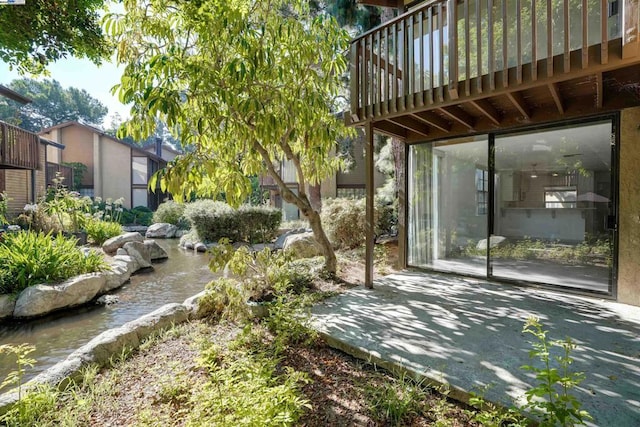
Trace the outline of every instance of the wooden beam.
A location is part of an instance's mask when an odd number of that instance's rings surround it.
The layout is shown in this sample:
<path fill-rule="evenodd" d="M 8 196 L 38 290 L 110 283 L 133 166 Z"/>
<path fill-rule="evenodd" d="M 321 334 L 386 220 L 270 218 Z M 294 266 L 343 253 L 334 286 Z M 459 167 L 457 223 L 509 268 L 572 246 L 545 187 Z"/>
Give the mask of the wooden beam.
<path fill-rule="evenodd" d="M 492 121 L 495 125 L 500 125 L 501 120 L 501 116 L 499 112 L 492 106 L 490 102 L 485 99 L 478 99 L 470 102 L 476 109 Z"/>
<path fill-rule="evenodd" d="M 597 73 L 595 77 L 596 92 L 595 97 L 595 107 L 599 110 L 603 108 L 604 99 L 604 95 L 603 78 L 602 73 Z"/>
<path fill-rule="evenodd" d="M 365 163 L 365 182 L 366 194 L 365 233 L 366 237 L 365 242 L 365 288 L 373 288 L 373 268 L 374 246 L 374 231 L 375 227 L 374 218 L 374 129 L 372 121 L 368 121 L 365 130 L 365 136 L 366 140 L 365 147 L 365 152 L 366 156 Z"/>
<path fill-rule="evenodd" d="M 407 130 L 404 128 L 388 121 L 381 121 L 379 122 L 375 122 L 374 126 L 379 132 L 392 137 L 398 137 L 396 138 L 406 139 L 407 135 Z"/>
<path fill-rule="evenodd" d="M 531 115 L 529 107 L 526 104 L 525 100 L 520 92 L 507 92 L 506 94 L 511 103 L 513 104 L 523 117 L 527 120 L 531 120 Z"/>
<path fill-rule="evenodd" d="M 406 129 L 420 134 L 424 136 L 429 136 L 429 127 L 423 123 L 410 117 L 406 116 L 399 116 L 393 118 L 387 119 L 390 121 Z"/>
<path fill-rule="evenodd" d="M 412 116 L 419 120 L 424 122 L 429 125 L 438 129 L 445 132 L 449 132 L 451 128 L 451 123 L 446 120 L 440 116 L 434 113 L 428 112 L 417 112 L 412 114 Z"/>
<path fill-rule="evenodd" d="M 474 118 L 467 113 L 459 107 L 454 106 L 450 107 L 444 107 L 436 109 L 452 119 L 466 127 L 472 130 L 474 129 L 475 122 Z"/>
<path fill-rule="evenodd" d="M 404 0 L 357 0 L 357 3 L 360 4 L 373 6 L 384 7 L 399 9 L 404 9 Z"/>
<path fill-rule="evenodd" d="M 565 111 L 562 97 L 559 91 L 559 87 L 557 83 L 551 83 L 546 86 L 548 87 L 555 104 L 558 111 L 561 115 L 564 114 Z"/>

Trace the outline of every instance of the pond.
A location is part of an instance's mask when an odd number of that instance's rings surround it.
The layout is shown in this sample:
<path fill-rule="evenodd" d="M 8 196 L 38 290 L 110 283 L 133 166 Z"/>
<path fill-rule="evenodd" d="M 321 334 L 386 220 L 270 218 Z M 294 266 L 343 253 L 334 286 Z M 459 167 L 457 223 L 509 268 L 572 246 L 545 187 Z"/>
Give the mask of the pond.
<path fill-rule="evenodd" d="M 203 290 L 206 284 L 215 277 L 208 268 L 208 255 L 196 253 L 178 248 L 178 240 L 157 240 L 158 244 L 166 250 L 169 256 L 168 260 L 153 264 L 153 269 L 142 270 L 132 276 L 130 281 L 121 288 L 111 293 L 119 298 L 119 302 L 108 306 L 90 305 L 57 313 L 31 321 L 19 322 L 12 321 L 8 324 L 0 325 L 0 344 L 16 344 L 27 343 L 36 346 L 36 351 L 30 355 L 37 360 L 36 365 L 27 371 L 27 380 L 62 360 L 74 351 L 102 332 L 122 325 L 169 303 L 180 303 Z M 4 355 L 0 355 L 0 382 L 5 379 L 8 373 L 16 368 L 14 363 Z"/>

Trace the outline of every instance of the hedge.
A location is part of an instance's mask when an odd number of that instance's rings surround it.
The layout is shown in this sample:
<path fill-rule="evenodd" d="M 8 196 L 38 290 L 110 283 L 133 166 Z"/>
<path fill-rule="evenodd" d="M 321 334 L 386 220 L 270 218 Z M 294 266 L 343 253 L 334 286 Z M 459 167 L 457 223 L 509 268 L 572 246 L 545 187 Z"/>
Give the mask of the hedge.
<path fill-rule="evenodd" d="M 275 238 L 282 219 L 281 210 L 264 206 L 258 206 L 244 205 L 236 210 L 224 202 L 209 200 L 198 200 L 185 206 L 184 215 L 201 239 L 208 242 L 215 242 L 224 237 L 228 238 L 232 241 L 243 241 L 251 243 L 268 242 Z"/>

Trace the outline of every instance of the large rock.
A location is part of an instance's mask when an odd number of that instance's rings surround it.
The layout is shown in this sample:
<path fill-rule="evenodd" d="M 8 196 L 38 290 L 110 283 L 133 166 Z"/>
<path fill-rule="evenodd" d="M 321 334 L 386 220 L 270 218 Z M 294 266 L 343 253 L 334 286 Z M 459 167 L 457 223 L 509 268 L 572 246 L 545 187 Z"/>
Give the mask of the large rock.
<path fill-rule="evenodd" d="M 149 250 L 143 242 L 134 241 L 132 242 L 128 242 L 124 244 L 123 248 L 137 263 L 140 268 L 144 268 L 151 267 L 151 258 Z"/>
<path fill-rule="evenodd" d="M 130 275 L 134 273 L 140 269 L 140 267 L 135 259 L 129 255 L 122 255 L 118 254 L 113 257 L 114 260 L 118 260 L 123 262 L 127 265 L 127 269 Z"/>
<path fill-rule="evenodd" d="M 102 246 L 103 251 L 108 254 L 112 254 L 116 252 L 118 248 L 124 247 L 125 243 L 132 242 L 143 242 L 144 238 L 140 233 L 136 232 L 128 232 L 114 237 L 104 242 Z"/>
<path fill-rule="evenodd" d="M 37 285 L 31 286 L 20 293 L 17 299 L 13 315 L 17 318 L 24 318 L 40 316 L 59 309 L 80 305 L 92 300 L 100 291 L 104 286 L 106 282 L 106 277 L 100 273 L 89 273 L 72 278 L 58 285 Z"/>
<path fill-rule="evenodd" d="M 501 236 L 491 236 L 489 242 L 490 249 L 491 248 L 497 247 L 501 245 L 507 240 L 505 237 Z M 479 250 L 486 250 L 487 248 L 487 239 L 482 239 L 477 243 L 476 248 Z"/>
<path fill-rule="evenodd" d="M 167 223 L 155 223 L 148 227 L 145 236 L 147 238 L 171 238 L 175 237 L 177 231 L 177 227 L 175 225 Z"/>
<path fill-rule="evenodd" d="M 279 250 L 283 249 L 284 245 L 284 243 L 288 237 L 295 234 L 299 234 L 309 232 L 312 230 L 304 228 L 300 228 L 298 229 L 293 229 L 285 232 L 279 235 L 274 243 L 274 249 Z"/>
<path fill-rule="evenodd" d="M 149 252 L 151 260 L 152 261 L 163 259 L 167 259 L 168 255 L 166 251 L 154 240 L 144 240 L 144 244 L 147 248 Z"/>
<path fill-rule="evenodd" d="M 120 259 L 115 259 L 111 264 L 111 269 L 102 273 L 105 278 L 105 283 L 99 293 L 102 294 L 121 287 L 125 282 L 129 280 L 133 270 L 130 266 L 133 267 L 133 261 L 130 263 Z"/>
<path fill-rule="evenodd" d="M 8 294 L 0 295 L 0 319 L 11 317 L 13 313 L 16 302 L 12 297 L 13 296 Z"/>
<path fill-rule="evenodd" d="M 297 258 L 309 258 L 322 255 L 322 248 L 317 242 L 313 234 L 313 233 L 306 232 L 297 234 L 289 235 L 284 242 L 283 246 L 283 250 Z"/>

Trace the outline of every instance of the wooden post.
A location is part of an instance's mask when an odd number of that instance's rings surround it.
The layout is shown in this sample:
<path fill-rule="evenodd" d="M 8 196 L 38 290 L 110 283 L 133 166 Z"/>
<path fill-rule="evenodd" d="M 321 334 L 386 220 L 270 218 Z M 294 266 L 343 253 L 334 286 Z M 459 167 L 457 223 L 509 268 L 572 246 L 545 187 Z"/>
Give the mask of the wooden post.
<path fill-rule="evenodd" d="M 373 288 L 373 268 L 374 246 L 374 154 L 374 130 L 372 121 L 370 120 L 366 123 L 365 132 L 365 145 L 366 157 L 365 161 L 366 171 L 366 176 L 365 180 L 366 186 L 366 212 L 365 229 L 366 237 L 365 260 L 365 288 Z"/>
<path fill-rule="evenodd" d="M 622 55 L 623 59 L 634 57 L 640 55 L 640 0 L 623 0 L 622 17 Z"/>

